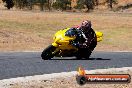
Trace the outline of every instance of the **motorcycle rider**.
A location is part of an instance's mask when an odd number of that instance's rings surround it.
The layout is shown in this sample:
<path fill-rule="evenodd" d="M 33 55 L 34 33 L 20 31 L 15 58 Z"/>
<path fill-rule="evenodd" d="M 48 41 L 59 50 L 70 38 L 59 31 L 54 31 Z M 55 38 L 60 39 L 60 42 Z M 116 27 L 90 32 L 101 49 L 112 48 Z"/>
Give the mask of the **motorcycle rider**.
<path fill-rule="evenodd" d="M 97 41 L 96 34 L 92 28 L 91 25 L 92 27 L 91 21 L 87 20 L 86 20 L 82 22 L 80 26 L 78 26 L 72 27 L 78 30 L 80 35 L 82 36 L 76 36 L 78 37 L 74 40 L 76 41 L 72 43 L 72 45 L 78 48 L 79 48 L 80 52 L 84 51 L 85 52 L 89 52 L 90 56 L 89 54 L 90 57 L 92 51 L 93 51 L 97 44 Z"/>

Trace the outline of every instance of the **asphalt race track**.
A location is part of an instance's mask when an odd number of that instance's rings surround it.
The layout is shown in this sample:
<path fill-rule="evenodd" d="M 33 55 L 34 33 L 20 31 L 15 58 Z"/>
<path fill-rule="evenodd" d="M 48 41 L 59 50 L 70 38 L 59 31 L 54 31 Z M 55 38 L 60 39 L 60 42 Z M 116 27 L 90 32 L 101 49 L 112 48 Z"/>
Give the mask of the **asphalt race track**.
<path fill-rule="evenodd" d="M 86 69 L 88 70 L 99 69 L 113 68 L 128 67 L 132 67 L 132 52 L 93 52 L 89 60 L 75 60 L 74 61 L 75 57 L 66 57 L 60 58 L 58 57 L 52 58 L 56 60 L 47 60 L 45 61 L 41 59 L 40 54 L 42 53 L 38 52 L 1 52 L 0 55 L 0 80 L 3 79 L 5 79 L 19 77 L 27 76 L 38 75 L 53 73 L 66 72 L 72 71 L 76 71 L 78 67 L 78 66 L 82 66 Z"/>

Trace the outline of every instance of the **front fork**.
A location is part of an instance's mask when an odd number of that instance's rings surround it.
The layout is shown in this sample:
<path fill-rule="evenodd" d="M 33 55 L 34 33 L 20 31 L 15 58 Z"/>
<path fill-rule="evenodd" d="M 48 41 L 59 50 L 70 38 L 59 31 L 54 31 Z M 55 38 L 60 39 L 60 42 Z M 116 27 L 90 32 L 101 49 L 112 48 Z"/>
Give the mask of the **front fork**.
<path fill-rule="evenodd" d="M 57 55 L 60 53 L 60 49 L 58 48 L 59 46 L 60 45 L 54 42 L 53 44 L 52 42 L 52 46 L 56 47 L 56 49 L 53 53 L 52 51 L 52 54 Z"/>

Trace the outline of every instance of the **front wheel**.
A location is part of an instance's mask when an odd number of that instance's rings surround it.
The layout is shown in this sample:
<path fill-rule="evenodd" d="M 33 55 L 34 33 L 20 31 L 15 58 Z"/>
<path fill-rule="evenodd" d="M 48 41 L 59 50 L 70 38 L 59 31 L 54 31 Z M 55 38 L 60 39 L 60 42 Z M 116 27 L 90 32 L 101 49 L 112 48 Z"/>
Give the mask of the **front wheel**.
<path fill-rule="evenodd" d="M 55 50 L 57 48 L 52 45 L 50 45 L 42 52 L 41 56 L 43 60 L 48 60 L 54 57 L 53 51 L 54 53 Z"/>

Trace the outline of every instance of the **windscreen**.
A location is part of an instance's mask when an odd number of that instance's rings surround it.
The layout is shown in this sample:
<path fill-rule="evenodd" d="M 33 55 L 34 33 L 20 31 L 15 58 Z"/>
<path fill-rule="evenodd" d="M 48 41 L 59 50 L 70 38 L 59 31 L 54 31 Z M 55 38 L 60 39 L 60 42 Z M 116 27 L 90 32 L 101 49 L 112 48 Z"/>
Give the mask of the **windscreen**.
<path fill-rule="evenodd" d="M 65 32 L 65 36 L 70 36 L 68 37 L 76 36 L 77 35 L 77 31 L 74 29 L 70 29 Z"/>

